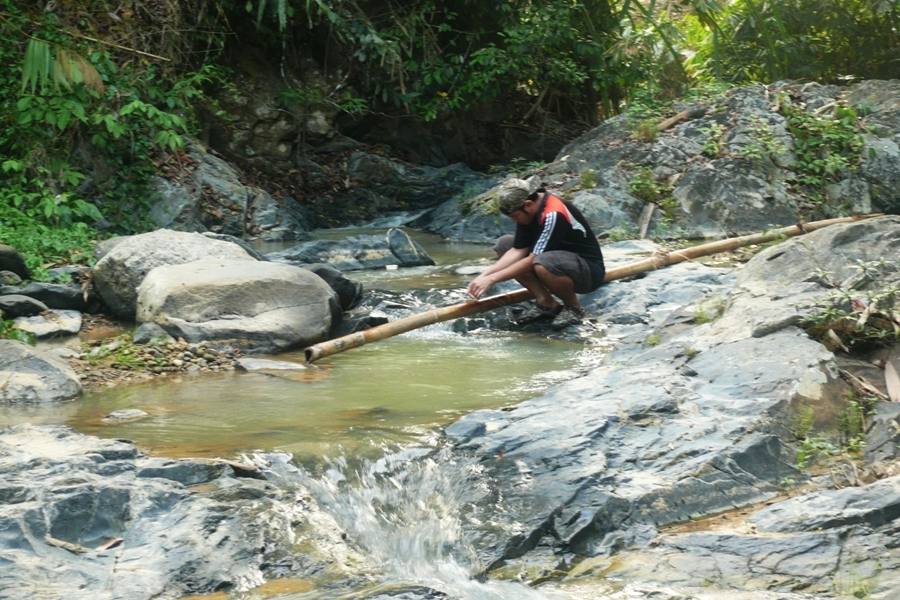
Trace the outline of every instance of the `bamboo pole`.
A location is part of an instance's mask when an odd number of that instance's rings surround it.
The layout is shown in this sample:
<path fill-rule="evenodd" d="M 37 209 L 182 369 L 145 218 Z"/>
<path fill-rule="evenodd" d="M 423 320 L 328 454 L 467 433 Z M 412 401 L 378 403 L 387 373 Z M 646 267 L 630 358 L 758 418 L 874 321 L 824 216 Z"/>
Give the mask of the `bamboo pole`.
<path fill-rule="evenodd" d="M 304 352 L 307 363 L 311 363 L 321 358 L 433 324 L 482 312 L 528 299 L 533 296 L 527 289 L 516 291 L 430 310 L 358 332 L 310 346 Z M 684 249 L 658 253 L 645 259 L 607 270 L 604 282 L 621 279 L 709 255 L 733 250 L 744 246 L 769 242 L 810 232 L 835 224 L 853 222 L 876 217 L 882 214 L 871 214 L 849 217 L 842 217 L 796 225 L 764 232 L 716 241 Z"/>

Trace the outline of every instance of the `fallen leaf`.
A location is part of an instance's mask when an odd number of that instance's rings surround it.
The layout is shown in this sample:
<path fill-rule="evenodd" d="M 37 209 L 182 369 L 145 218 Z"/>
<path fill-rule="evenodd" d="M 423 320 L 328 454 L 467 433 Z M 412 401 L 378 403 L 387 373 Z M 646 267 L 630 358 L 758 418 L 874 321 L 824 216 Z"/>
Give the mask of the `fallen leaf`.
<path fill-rule="evenodd" d="M 888 395 L 891 401 L 900 402 L 900 375 L 897 370 L 892 361 L 888 360 L 885 364 L 885 379 Z"/>
<path fill-rule="evenodd" d="M 825 334 L 825 338 L 823 339 L 823 343 L 829 351 L 833 352 L 839 349 L 849 353 L 848 348 L 844 344 L 840 337 L 835 333 L 833 329 L 829 329 Z"/>

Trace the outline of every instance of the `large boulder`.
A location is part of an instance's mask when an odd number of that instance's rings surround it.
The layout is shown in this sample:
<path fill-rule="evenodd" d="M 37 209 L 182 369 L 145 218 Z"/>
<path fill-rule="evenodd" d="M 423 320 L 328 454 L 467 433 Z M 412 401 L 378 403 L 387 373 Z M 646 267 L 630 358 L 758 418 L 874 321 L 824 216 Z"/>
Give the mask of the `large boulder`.
<path fill-rule="evenodd" d="M 154 179 L 156 198 L 150 216 L 155 225 L 159 227 L 198 232 L 209 231 L 241 237 L 252 237 L 268 240 L 300 240 L 308 237 L 309 217 L 304 208 L 292 198 L 275 198 L 260 188 L 244 184 L 236 167 L 193 144 L 188 155 L 192 160 L 188 176 L 171 179 L 160 177 Z"/>
<path fill-rule="evenodd" d="M 235 244 L 211 239 L 200 234 L 162 230 L 128 237 L 111 247 L 94 267 L 94 285 L 102 299 L 115 315 L 130 319 L 134 319 L 137 297 L 137 289 L 147 274 L 153 269 L 160 266 L 181 264 L 202 259 L 246 260 L 256 262 L 247 252 Z"/>
<path fill-rule="evenodd" d="M 432 207 L 464 191 L 474 195 L 489 186 L 492 178 L 476 172 L 461 164 L 455 164 L 439 168 L 424 166 L 414 166 L 381 156 L 362 152 L 354 152 L 348 161 L 347 170 L 351 182 L 392 200 L 398 208 L 413 208 Z"/>
<path fill-rule="evenodd" d="M 71 400 L 81 394 L 81 385 L 75 373 L 67 364 L 32 347 L 17 341 L 0 339 L 0 404 L 41 403 Z"/>
<path fill-rule="evenodd" d="M 239 260 L 206 259 L 183 264 L 158 267 L 148 274 L 137 291 L 137 321 L 157 323 L 172 335 L 194 342 L 210 340 L 252 351 L 275 352 L 320 341 L 326 336 L 332 324 L 333 315 L 339 314 L 336 295 L 324 280 L 306 269 L 277 263 Z"/>

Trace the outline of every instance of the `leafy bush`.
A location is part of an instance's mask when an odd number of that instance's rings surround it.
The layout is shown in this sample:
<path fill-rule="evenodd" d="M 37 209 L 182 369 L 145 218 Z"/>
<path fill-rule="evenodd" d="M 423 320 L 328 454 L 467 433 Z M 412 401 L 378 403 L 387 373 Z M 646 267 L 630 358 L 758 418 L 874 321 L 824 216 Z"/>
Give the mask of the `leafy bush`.
<path fill-rule="evenodd" d="M 861 152 L 863 141 L 857 112 L 853 108 L 839 105 L 834 110 L 833 115 L 814 115 L 787 101 L 782 103 L 782 109 L 788 121 L 788 128 L 793 137 L 800 184 L 806 186 L 815 188 L 844 178 L 859 166 Z"/>
<path fill-rule="evenodd" d="M 713 11 L 716 27 L 710 27 L 695 18 L 685 20 L 683 30 L 694 51 L 689 63 L 691 72 L 704 77 L 718 77 L 738 81 L 754 81 L 769 82 L 781 79 L 833 80 L 841 76 L 854 76 L 860 78 L 892 78 L 897 73 L 898 31 L 900 27 L 900 5 L 893 0 L 735 0 L 728 3 L 715 3 Z"/>

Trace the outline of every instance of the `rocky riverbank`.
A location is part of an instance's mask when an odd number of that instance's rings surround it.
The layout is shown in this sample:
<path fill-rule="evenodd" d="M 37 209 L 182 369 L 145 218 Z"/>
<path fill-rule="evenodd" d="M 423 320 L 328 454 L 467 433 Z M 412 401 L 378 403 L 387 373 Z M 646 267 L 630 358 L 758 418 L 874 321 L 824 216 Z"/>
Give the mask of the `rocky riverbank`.
<path fill-rule="evenodd" d="M 853 597 L 888 598 L 898 587 L 898 414 L 891 374 L 899 370 L 896 340 L 900 217 L 888 216 L 832 227 L 768 247 L 736 270 L 688 262 L 605 286 L 584 298 L 585 307 L 605 325 L 605 342 L 615 349 L 599 367 L 517 407 L 469 414 L 445 430 L 450 455 L 435 466 L 468 483 L 460 509 L 458 543 L 474 558 L 463 566 L 474 576 L 513 578 L 538 586 L 551 579 L 560 590 L 591 584 L 614 597 L 730 597 L 742 593 L 774 598 Z M 69 267 L 52 283 L 26 283 L 29 274 L 14 249 L 0 246 L 1 308 L 12 336 L 54 340 L 90 326 L 98 312 L 124 320 L 128 331 L 68 348 L 37 349 L 20 340 L 0 340 L 0 404 L 72 402 L 86 387 L 114 385 L 174 374 L 230 370 L 243 354 L 280 352 L 449 299 L 444 291 L 428 291 L 410 301 L 368 292 L 339 271 L 431 262 L 401 231 L 344 245 L 306 241 L 287 253 L 263 255 L 237 236 L 304 241 L 307 215 L 242 184 L 238 173 L 214 157 L 197 155 L 193 182 L 171 192 L 167 224 L 188 231 L 160 230 L 101 243 L 94 268 Z M 356 556 L 372 551 L 354 521 L 340 522 L 310 489 L 286 484 L 280 475 L 286 457 L 257 457 L 257 471 L 236 464 L 150 460 L 126 442 L 106 442 L 52 426 L 0 430 L 0 555 L 2 588 L 27 599 L 64 589 L 113 598 L 146 598 L 254 587 L 265 578 L 314 575 L 325 568 L 315 552 L 293 548 L 289 524 L 323 516 L 330 549 Z M 850 87 L 787 84 L 736 89 L 652 139 L 637 139 L 624 118 L 614 118 L 566 147 L 552 163 L 525 175 L 547 180 L 582 208 L 606 239 L 646 232 L 663 237 L 718 236 L 792 223 L 804 215 L 833 210 L 895 209 L 897 200 L 898 88 L 895 82 L 863 82 Z M 509 225 L 491 210 L 495 180 L 458 168 L 412 170 L 397 161 L 358 154 L 349 164 L 373 193 L 349 189 L 378 208 L 412 208 L 411 222 L 457 239 L 489 240 Z M 862 154 L 827 189 L 827 202 L 814 203 L 800 192 L 801 160 L 781 101 L 788 96 L 809 115 L 822 115 L 839 103 L 866 104 Z M 458 322 L 454 331 L 466 335 L 510 327 L 511 309 Z M 440 582 L 412 581 L 405 598 L 442 598 Z M 625 259 L 654 252 L 648 241 L 620 245 Z M 748 513 L 720 528 L 707 519 L 737 509 Z M 597 327 L 554 333 L 566 339 L 594 339 Z M 405 453 L 403 469 L 434 453 L 428 448 Z M 406 176 L 418 182 L 398 204 L 389 197 L 405 187 Z M 274 516 L 281 520 L 277 532 L 259 523 Z M 209 210 L 209 191 L 220 201 L 219 209 Z M 698 530 L 672 529 L 699 520 Z"/>

